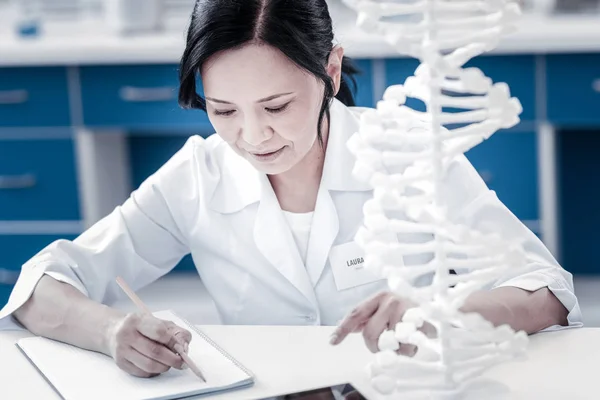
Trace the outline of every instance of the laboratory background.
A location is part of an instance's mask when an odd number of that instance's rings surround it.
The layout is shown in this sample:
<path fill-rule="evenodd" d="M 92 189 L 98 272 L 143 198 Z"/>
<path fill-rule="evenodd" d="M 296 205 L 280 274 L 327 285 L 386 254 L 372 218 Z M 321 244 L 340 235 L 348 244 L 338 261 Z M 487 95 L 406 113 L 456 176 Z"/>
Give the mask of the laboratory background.
<path fill-rule="evenodd" d="M 178 65 L 194 0 L 0 0 L 0 306 L 5 304 L 23 263 L 52 241 L 61 238 L 72 239 L 124 201 L 135 188 L 173 155 L 191 135 L 209 136 L 214 133 L 205 112 L 184 110 L 177 105 Z M 517 217 L 538 235 L 566 269 L 573 274 L 586 326 L 600 326 L 600 0 L 524 0 L 519 31 L 505 37 L 493 52 L 469 62 L 497 82 L 506 82 L 524 107 L 519 125 L 500 132 L 466 154 L 487 184 Z M 328 0 L 337 40 L 363 72 L 358 76 L 356 99 L 359 106 L 373 107 L 388 86 L 402 82 L 413 73 L 418 61 L 402 57 L 379 39 L 363 33 L 355 27 L 355 14 L 339 0 Z M 153 309 L 173 309 L 194 323 L 219 323 L 216 312 L 188 256 L 165 277 L 141 291 L 140 296 Z M 133 306 L 126 301 L 118 305 L 125 309 Z"/>

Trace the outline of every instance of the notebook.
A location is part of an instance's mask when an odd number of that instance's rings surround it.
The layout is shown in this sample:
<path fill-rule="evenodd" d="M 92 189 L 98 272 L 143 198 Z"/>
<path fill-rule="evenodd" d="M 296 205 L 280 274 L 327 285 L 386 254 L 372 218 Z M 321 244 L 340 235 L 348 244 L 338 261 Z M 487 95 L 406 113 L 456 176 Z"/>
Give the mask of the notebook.
<path fill-rule="evenodd" d="M 153 378 L 137 378 L 121 370 L 110 357 L 42 337 L 31 337 L 18 340 L 16 345 L 60 396 L 66 400 L 104 400 L 108 399 L 147 400 L 167 400 L 244 388 L 254 385 L 254 376 L 244 367 L 215 343 L 201 331 L 171 311 L 161 311 L 153 314 L 158 318 L 171 321 L 189 330 L 193 337 L 190 343 L 188 354 L 195 360 L 205 376 L 207 382 L 203 382 L 190 370 L 182 370 L 171 369 L 165 373 Z"/>

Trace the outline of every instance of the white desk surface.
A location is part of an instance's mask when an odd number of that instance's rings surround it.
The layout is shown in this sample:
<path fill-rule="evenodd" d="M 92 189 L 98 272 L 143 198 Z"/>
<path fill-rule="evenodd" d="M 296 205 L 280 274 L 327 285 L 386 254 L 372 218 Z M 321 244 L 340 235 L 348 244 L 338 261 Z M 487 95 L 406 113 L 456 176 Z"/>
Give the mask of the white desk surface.
<path fill-rule="evenodd" d="M 0 18 L 0 66 L 135 64 L 136 63 L 178 63 L 184 50 L 187 21 L 169 22 L 170 28 L 163 33 L 154 33 L 125 37 L 107 32 L 107 27 L 98 22 L 48 24 L 45 28 L 46 33 L 39 38 L 22 40 L 16 38 L 11 29 L 11 21 Z M 588 15 L 560 16 L 549 17 L 524 16 L 516 33 L 506 36 L 490 54 L 530 54 L 592 52 L 600 52 L 600 14 Z M 366 34 L 355 26 L 353 18 L 347 16 L 338 21 L 335 28 L 336 38 L 345 48 L 347 55 L 356 58 L 382 58 L 396 57 L 400 55 L 379 37 Z"/>
<path fill-rule="evenodd" d="M 351 382 L 370 399 L 373 394 L 365 378 L 364 368 L 372 356 L 365 348 L 359 335 L 354 335 L 338 347 L 328 346 L 328 338 L 332 327 L 269 327 L 247 326 L 202 326 L 203 330 L 256 375 L 256 382 L 253 387 L 210 397 L 209 398 L 233 400 L 262 398 L 336 384 Z M 582 328 L 535 335 L 531 337 L 527 360 L 510 362 L 496 367 L 488 372 L 487 376 L 507 384 L 511 390 L 510 399 L 558 399 L 579 400 L 600 398 L 600 388 L 598 384 L 600 365 L 600 328 Z M 0 398 L 14 400 L 53 400 L 59 398 L 13 344 L 19 338 L 29 335 L 25 332 L 0 332 Z"/>

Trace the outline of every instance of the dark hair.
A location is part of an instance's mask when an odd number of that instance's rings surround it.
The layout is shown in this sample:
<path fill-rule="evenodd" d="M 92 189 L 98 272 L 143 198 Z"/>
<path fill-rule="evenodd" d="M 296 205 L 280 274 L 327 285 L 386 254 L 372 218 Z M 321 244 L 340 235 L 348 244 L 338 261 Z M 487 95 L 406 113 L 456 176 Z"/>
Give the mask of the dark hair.
<path fill-rule="evenodd" d="M 265 43 L 278 49 L 290 60 L 322 81 L 325 87 L 324 97 L 319 116 L 317 129 L 319 141 L 323 144 L 320 129 L 324 116 L 329 114 L 329 107 L 334 95 L 333 82 L 327 73 L 326 68 L 333 46 L 332 22 L 326 0 L 197 0 L 191 18 L 191 22 L 188 30 L 186 47 L 180 63 L 179 77 L 180 81 L 179 100 L 180 107 L 206 110 L 206 102 L 196 91 L 196 79 L 203 64 L 211 55 L 224 50 L 238 48 L 248 43 Z M 356 90 L 356 83 L 353 77 L 359 71 L 348 57 L 344 57 L 342 64 L 342 77 L 339 91 L 335 97 L 347 106 L 354 106 L 353 90 L 349 86 L 350 81 Z"/>

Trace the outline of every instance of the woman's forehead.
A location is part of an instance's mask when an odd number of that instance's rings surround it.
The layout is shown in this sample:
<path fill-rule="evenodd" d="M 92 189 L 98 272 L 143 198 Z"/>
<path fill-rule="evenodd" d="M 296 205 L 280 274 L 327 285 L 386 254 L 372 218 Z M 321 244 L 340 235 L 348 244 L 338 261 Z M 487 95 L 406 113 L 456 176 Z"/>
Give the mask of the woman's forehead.
<path fill-rule="evenodd" d="M 310 75 L 298 67 L 277 49 L 267 45 L 249 44 L 240 48 L 223 51 L 211 57 L 204 65 L 201 72 L 204 87 L 206 91 L 224 91 L 239 90 L 245 87 L 260 91 L 287 90 L 291 87 L 306 85 L 306 80 L 310 79 Z M 257 93 L 257 98 L 262 97 Z"/>

